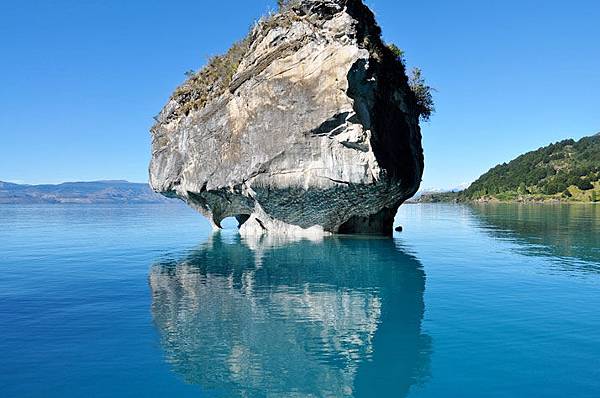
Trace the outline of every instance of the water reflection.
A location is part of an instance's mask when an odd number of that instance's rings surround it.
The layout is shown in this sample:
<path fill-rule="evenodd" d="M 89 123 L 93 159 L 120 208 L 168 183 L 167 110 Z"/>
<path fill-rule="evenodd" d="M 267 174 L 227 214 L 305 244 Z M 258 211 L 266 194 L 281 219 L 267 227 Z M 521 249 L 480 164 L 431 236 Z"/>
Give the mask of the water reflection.
<path fill-rule="evenodd" d="M 223 396 L 264 396 L 267 391 L 269 396 L 406 396 L 411 386 L 424 380 L 428 374 L 431 345 L 428 337 L 420 331 L 424 308 L 425 275 L 419 260 L 397 248 L 391 239 L 330 238 L 317 242 L 302 241 L 293 242 L 247 241 L 237 235 L 217 235 L 181 261 L 165 261 L 153 266 L 150 275 L 153 315 L 168 362 L 186 381 Z"/>
<path fill-rule="evenodd" d="M 471 206 L 474 214 L 483 224 L 484 228 L 497 238 L 507 238 L 522 244 L 524 254 L 557 256 L 562 257 L 571 257 L 596 263 L 600 262 L 600 206 L 596 205 L 573 204 L 568 205 L 512 204 L 479 204 Z"/>

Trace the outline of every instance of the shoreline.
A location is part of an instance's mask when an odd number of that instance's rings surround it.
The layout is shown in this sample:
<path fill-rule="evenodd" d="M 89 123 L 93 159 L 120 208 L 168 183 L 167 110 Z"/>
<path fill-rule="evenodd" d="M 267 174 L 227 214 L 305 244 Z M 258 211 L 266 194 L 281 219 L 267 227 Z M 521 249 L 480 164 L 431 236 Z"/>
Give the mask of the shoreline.
<path fill-rule="evenodd" d="M 406 204 L 434 204 L 438 203 L 455 204 L 537 204 L 535 205 L 544 204 L 554 205 L 559 204 L 592 204 L 590 205 L 600 204 L 600 201 L 589 201 L 567 200 L 562 200 L 554 198 L 542 199 L 524 199 L 502 200 L 496 198 L 492 198 L 465 200 L 446 200 L 435 198 L 428 198 L 425 200 L 421 200 L 420 198 L 415 200 L 409 200 L 403 203 Z"/>

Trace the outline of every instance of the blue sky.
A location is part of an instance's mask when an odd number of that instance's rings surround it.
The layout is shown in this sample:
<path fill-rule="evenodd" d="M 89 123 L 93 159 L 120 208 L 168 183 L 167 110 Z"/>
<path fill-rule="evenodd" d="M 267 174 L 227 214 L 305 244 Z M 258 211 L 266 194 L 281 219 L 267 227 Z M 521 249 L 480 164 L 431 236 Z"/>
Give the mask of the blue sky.
<path fill-rule="evenodd" d="M 274 6 L 275 1 L 259 0 L 203 1 L 64 0 L 0 2 L 0 180 L 30 183 L 107 179 L 146 181 L 150 147 L 149 127 L 174 88 L 184 79 L 184 71 L 200 67 L 210 55 L 222 53 L 232 42 L 242 37 L 255 19 Z M 600 131 L 600 2 L 592 1 L 429 1 L 368 0 L 383 29 L 385 39 L 405 49 L 408 66 L 420 66 L 430 84 L 438 90 L 435 94 L 437 112 L 429 123 L 422 124 L 426 162 L 423 187 L 450 188 L 471 181 L 486 170 L 521 153 L 564 138 L 578 138 Z"/>

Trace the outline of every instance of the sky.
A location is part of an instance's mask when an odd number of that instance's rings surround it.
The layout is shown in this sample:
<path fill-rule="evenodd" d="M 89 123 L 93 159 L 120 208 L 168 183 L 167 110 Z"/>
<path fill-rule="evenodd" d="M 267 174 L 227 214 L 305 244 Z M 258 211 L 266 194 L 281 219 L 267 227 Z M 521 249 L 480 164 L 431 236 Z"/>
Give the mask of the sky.
<path fill-rule="evenodd" d="M 275 1 L 263 0 L 200 1 L 112 0 L 0 1 L 0 180 L 22 183 L 57 183 L 67 181 L 119 179 L 145 183 L 150 155 L 149 127 L 175 87 L 185 79 L 184 71 L 201 67 L 211 55 L 222 53 L 235 41 L 243 37 L 255 19 L 274 7 Z M 376 14 L 385 41 L 394 43 L 405 50 L 408 67 L 419 66 L 429 84 L 435 88 L 436 114 L 422 126 L 425 166 L 422 188 L 452 188 L 467 184 L 492 167 L 525 152 L 565 138 L 578 138 L 600 132 L 600 2 L 594 0 L 578 1 L 507 0 L 498 2 L 476 0 L 432 1 L 365 0 Z"/>

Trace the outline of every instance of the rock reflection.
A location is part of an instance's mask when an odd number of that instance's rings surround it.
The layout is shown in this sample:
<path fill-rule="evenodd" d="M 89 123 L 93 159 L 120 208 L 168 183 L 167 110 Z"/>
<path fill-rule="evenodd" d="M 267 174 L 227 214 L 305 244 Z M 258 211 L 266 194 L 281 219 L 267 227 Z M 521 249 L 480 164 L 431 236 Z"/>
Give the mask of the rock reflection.
<path fill-rule="evenodd" d="M 186 381 L 224 396 L 405 396 L 413 384 L 421 382 L 428 375 L 430 346 L 429 338 L 421 332 L 425 276 L 419 261 L 414 257 L 396 248 L 390 239 L 328 238 L 321 241 L 276 242 L 256 240 L 248 241 L 236 235 L 227 237 L 218 234 L 183 260 L 156 264 L 151 269 L 152 312 L 168 362 Z"/>
<path fill-rule="evenodd" d="M 522 244 L 523 254 L 569 257 L 596 263 L 600 262 L 600 206 L 592 204 L 558 204 L 554 205 L 526 204 L 478 204 L 471 206 L 474 214 L 483 224 L 484 228 L 496 238 L 504 238 L 516 241 Z M 594 270 L 598 270 L 597 265 L 589 264 Z"/>

